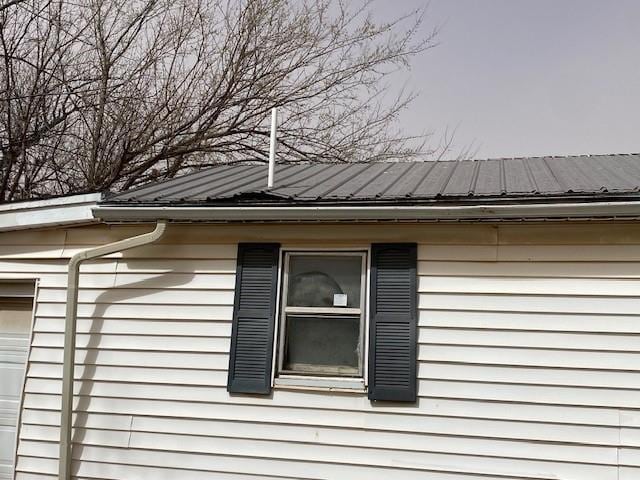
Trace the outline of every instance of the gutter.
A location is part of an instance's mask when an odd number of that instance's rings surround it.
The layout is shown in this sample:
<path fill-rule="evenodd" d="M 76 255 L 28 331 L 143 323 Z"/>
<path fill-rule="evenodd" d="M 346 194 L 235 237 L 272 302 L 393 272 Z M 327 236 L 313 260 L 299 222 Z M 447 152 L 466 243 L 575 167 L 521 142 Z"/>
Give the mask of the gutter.
<path fill-rule="evenodd" d="M 417 221 L 426 220 L 475 220 L 532 219 L 555 218 L 640 217 L 640 201 L 596 201 L 580 203 L 576 202 L 486 205 L 487 204 L 438 206 L 434 205 L 412 206 L 393 205 L 379 206 L 241 206 L 230 207 L 212 206 L 156 206 L 100 205 L 93 208 L 93 215 L 104 222 L 139 222 L 160 219 L 181 221 L 272 221 L 393 220 Z"/>
<path fill-rule="evenodd" d="M 80 252 L 73 256 L 70 260 L 68 266 L 67 296 L 66 305 L 64 343 L 63 374 L 61 421 L 60 436 L 59 480 L 71 480 L 72 444 L 71 440 L 72 432 L 72 413 L 75 359 L 77 307 L 80 266 L 83 262 L 126 250 L 156 242 L 164 235 L 167 227 L 166 221 L 158 220 L 155 229 L 151 232 Z"/>

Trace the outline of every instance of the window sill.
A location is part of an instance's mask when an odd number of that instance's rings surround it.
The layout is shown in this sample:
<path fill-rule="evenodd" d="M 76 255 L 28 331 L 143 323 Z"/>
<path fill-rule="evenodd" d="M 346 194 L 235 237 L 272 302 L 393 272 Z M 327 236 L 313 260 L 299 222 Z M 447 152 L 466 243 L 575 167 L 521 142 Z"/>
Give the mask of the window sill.
<path fill-rule="evenodd" d="M 336 392 L 357 393 L 366 393 L 366 388 L 363 379 L 332 377 L 290 376 L 281 376 L 274 379 L 274 388 L 281 389 L 310 390 L 316 390 Z"/>

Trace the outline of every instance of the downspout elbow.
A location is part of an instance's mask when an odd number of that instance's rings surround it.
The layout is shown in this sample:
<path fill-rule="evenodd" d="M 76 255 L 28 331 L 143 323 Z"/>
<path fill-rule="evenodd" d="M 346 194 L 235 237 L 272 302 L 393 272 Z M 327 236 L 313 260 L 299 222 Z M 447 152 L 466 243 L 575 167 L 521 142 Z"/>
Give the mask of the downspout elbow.
<path fill-rule="evenodd" d="M 99 258 L 111 254 L 153 243 L 160 239 L 165 234 L 167 227 L 167 220 L 158 220 L 155 229 L 151 232 L 90 249 L 85 250 L 73 255 L 68 264 L 67 293 L 64 340 L 62 397 L 60 435 L 59 480 L 71 480 L 72 446 L 71 440 L 72 426 L 72 412 L 76 338 L 77 306 L 80 266 L 85 261 Z"/>

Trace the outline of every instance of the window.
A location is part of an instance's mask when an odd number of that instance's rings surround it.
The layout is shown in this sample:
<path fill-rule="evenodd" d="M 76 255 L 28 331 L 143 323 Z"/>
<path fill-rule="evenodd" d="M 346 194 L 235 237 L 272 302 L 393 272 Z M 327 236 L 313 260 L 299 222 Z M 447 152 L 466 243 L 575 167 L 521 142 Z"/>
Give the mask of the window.
<path fill-rule="evenodd" d="M 296 387 L 343 389 L 366 394 L 371 401 L 415 402 L 417 398 L 416 362 L 417 358 L 417 245 L 412 243 L 373 243 L 367 251 L 282 251 L 278 243 L 239 243 L 238 250 L 227 389 L 230 394 L 270 395 L 274 386 L 286 388 Z M 365 365 L 365 330 L 367 340 Z"/>
<path fill-rule="evenodd" d="M 363 351 L 364 328 L 365 322 L 366 252 L 284 252 L 282 291 L 280 309 L 280 322 L 278 360 L 278 372 L 280 377 L 303 375 L 307 376 L 362 377 L 364 360 Z"/>

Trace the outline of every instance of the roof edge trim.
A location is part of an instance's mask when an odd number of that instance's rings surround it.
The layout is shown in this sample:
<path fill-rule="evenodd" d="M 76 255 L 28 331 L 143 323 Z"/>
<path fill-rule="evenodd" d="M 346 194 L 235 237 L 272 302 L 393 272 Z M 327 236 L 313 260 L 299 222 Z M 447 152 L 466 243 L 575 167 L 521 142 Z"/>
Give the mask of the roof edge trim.
<path fill-rule="evenodd" d="M 618 201 L 614 202 L 512 204 L 492 205 L 418 206 L 302 206 L 220 207 L 187 207 L 153 206 L 145 207 L 100 205 L 93 208 L 93 215 L 100 220 L 123 222 L 154 221 L 160 219 L 184 221 L 286 221 L 379 220 L 441 220 L 508 219 L 622 217 L 640 217 L 640 201 Z"/>
<path fill-rule="evenodd" d="M 41 200 L 19 202 L 0 205 L 0 232 L 70 225 L 75 224 L 95 223 L 96 219 L 92 213 L 92 209 L 103 196 L 99 193 L 60 197 Z"/>

